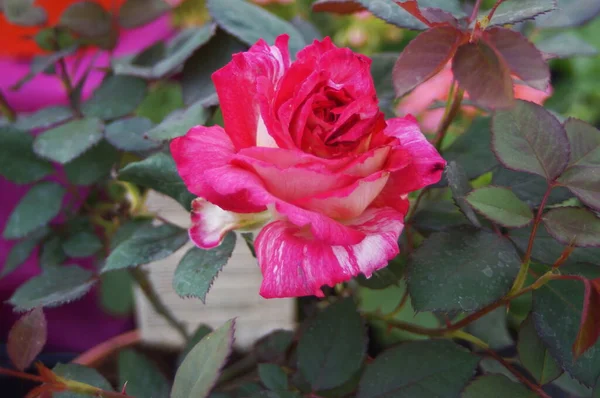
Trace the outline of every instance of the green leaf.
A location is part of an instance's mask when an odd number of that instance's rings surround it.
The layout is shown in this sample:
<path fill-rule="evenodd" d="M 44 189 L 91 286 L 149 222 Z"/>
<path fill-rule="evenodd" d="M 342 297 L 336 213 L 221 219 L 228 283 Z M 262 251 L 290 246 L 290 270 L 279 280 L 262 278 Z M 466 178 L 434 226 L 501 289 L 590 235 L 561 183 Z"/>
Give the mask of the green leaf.
<path fill-rule="evenodd" d="M 268 44 L 273 44 L 277 36 L 286 33 L 289 35 L 289 42 L 290 54 L 293 56 L 306 45 L 300 32 L 292 25 L 258 6 L 242 0 L 207 0 L 206 4 L 211 15 L 221 28 L 249 45 L 253 45 L 260 39 L 264 39 Z"/>
<path fill-rule="evenodd" d="M 567 187 L 583 202 L 587 205 L 600 211 L 600 179 L 596 178 L 600 170 L 600 131 L 589 124 L 576 119 L 570 119 L 565 122 L 564 126 L 567 134 L 571 149 L 570 160 L 566 169 L 559 179 L 559 183 Z"/>
<path fill-rule="evenodd" d="M 204 104 L 212 98 L 216 96 L 216 90 L 212 81 L 211 75 L 217 70 L 223 67 L 232 60 L 232 55 L 247 50 L 248 46 L 219 28 L 213 37 L 208 42 L 200 48 L 185 62 L 182 73 L 182 83 L 184 101 L 187 105 L 196 102 L 201 102 Z"/>
<path fill-rule="evenodd" d="M 2 5 L 2 10 L 7 20 L 11 23 L 23 26 L 32 26 L 41 25 L 45 23 L 47 19 L 47 14 L 44 8 L 34 5 L 35 0 L 3 0 Z"/>
<path fill-rule="evenodd" d="M 537 16 L 553 10 L 556 8 L 556 4 L 555 0 L 507 0 L 498 7 L 490 22 L 490 25 L 494 25 L 501 26 L 535 18 Z"/>
<path fill-rule="evenodd" d="M 111 31 L 111 16 L 100 4 L 90 1 L 81 1 L 72 4 L 66 9 L 62 13 L 60 17 L 59 25 L 67 28 L 80 35 L 85 37 L 96 38 L 110 35 Z"/>
<path fill-rule="evenodd" d="M 419 232 L 427 234 L 433 232 L 437 232 L 465 225 L 471 225 L 467 219 L 457 208 L 453 203 L 444 200 L 442 201 L 429 201 L 421 207 L 414 216 L 412 221 L 413 225 Z"/>
<path fill-rule="evenodd" d="M 100 299 L 102 308 L 112 315 L 122 316 L 131 314 L 134 308 L 133 283 L 133 279 L 130 273 L 127 269 L 123 269 L 102 274 L 100 278 Z"/>
<path fill-rule="evenodd" d="M 467 195 L 466 200 L 472 207 L 490 220 L 506 227 L 518 228 L 529 224 L 533 219 L 533 213 L 527 204 L 523 202 L 510 190 L 506 188 L 496 187 L 484 187 L 473 191 Z"/>
<path fill-rule="evenodd" d="M 40 250 L 39 261 L 39 265 L 43 270 L 48 268 L 60 265 L 65 261 L 67 257 L 62 248 L 62 241 L 59 235 L 54 235 L 49 238 L 42 246 Z"/>
<path fill-rule="evenodd" d="M 461 398 L 504 398 L 508 397 L 513 398 L 534 398 L 538 396 L 536 393 L 530 390 L 522 384 L 511 381 L 508 377 L 500 374 L 487 374 L 477 378 L 467 386 L 461 396 Z"/>
<path fill-rule="evenodd" d="M 279 366 L 275 364 L 258 364 L 258 373 L 261 380 L 265 387 L 273 391 L 284 391 L 288 389 L 288 380 L 286 372 Z"/>
<path fill-rule="evenodd" d="M 451 190 L 452 196 L 454 202 L 461 212 L 474 226 L 479 227 L 481 226 L 479 220 L 471 207 L 466 200 L 466 196 L 472 189 L 468 179 L 462 167 L 452 160 L 446 167 L 445 173 L 449 186 Z"/>
<path fill-rule="evenodd" d="M 7 256 L 3 267 L 0 272 L 0 278 L 7 275 L 13 271 L 28 259 L 40 242 L 50 233 L 50 229 L 46 227 L 42 227 L 24 238 L 24 239 L 18 242 L 12 247 Z"/>
<path fill-rule="evenodd" d="M 131 163 L 121 170 L 119 174 L 119 180 L 126 181 L 150 188 L 173 198 L 187 209 L 190 209 L 191 203 L 195 196 L 190 193 L 179 175 L 173 159 L 170 154 L 164 153 L 158 153 L 147 158 L 139 162 Z"/>
<path fill-rule="evenodd" d="M 163 122 L 148 131 L 145 135 L 148 138 L 152 140 L 161 141 L 168 140 L 185 135 L 190 128 L 200 125 L 204 125 L 210 117 L 211 113 L 204 105 L 202 101 L 196 103 L 191 105 L 188 109 L 175 111 L 165 118 Z"/>
<path fill-rule="evenodd" d="M 63 266 L 48 268 L 41 274 L 30 279 L 19 287 L 14 293 L 9 301 L 18 311 L 26 311 L 38 307 L 55 307 L 78 299 L 87 293 L 94 283 L 93 274 L 89 271 L 77 266 Z"/>
<path fill-rule="evenodd" d="M 387 267 L 381 269 L 373 273 L 370 278 L 366 278 L 362 273 L 355 280 L 362 286 L 372 289 L 384 289 L 392 285 L 396 285 L 403 279 L 406 262 L 406 258 L 402 257 L 396 257 L 389 262 Z"/>
<path fill-rule="evenodd" d="M 107 141 L 111 143 L 114 147 L 127 151 L 146 151 L 160 147 L 160 143 L 155 142 L 150 140 L 145 137 L 145 133 L 151 129 L 153 124 L 150 120 L 144 117 L 130 117 L 132 118 L 121 119 L 109 124 L 106 128 L 105 134 Z"/>
<path fill-rule="evenodd" d="M 168 82 L 161 82 L 151 88 L 149 92 L 136 111 L 136 115 L 149 119 L 154 123 L 160 123 L 168 115 L 172 112 L 183 107 L 184 107 L 181 85 L 178 83 L 166 81 Z"/>
<path fill-rule="evenodd" d="M 449 162 L 453 161 L 460 165 L 464 170 L 469 180 L 475 178 L 493 169 L 497 164 L 497 160 L 490 148 L 491 132 L 491 121 L 489 117 L 481 117 L 474 120 L 465 133 L 460 135 L 444 152 L 444 158 Z"/>
<path fill-rule="evenodd" d="M 69 257 L 80 258 L 92 256 L 102 248 L 102 243 L 96 234 L 90 231 L 80 231 L 68 238 L 62 245 L 64 251 Z"/>
<path fill-rule="evenodd" d="M 45 160 L 38 158 L 33 151 L 32 147 L 34 139 L 31 135 L 25 132 L 13 129 L 9 127 L 0 127 L 0 175 L 17 184 L 28 184 L 39 180 L 50 174 L 54 171 L 52 164 Z"/>
<path fill-rule="evenodd" d="M 294 331 L 278 329 L 274 331 L 258 340 L 255 344 L 255 352 L 260 362 L 276 362 L 284 356 L 293 342 L 294 338 Z"/>
<path fill-rule="evenodd" d="M 92 117 L 75 120 L 49 130 L 36 137 L 33 146 L 35 153 L 42 157 L 55 161 L 62 164 L 68 163 L 99 142 L 102 138 L 103 123 L 99 119 Z"/>
<path fill-rule="evenodd" d="M 510 108 L 514 105 L 513 82 L 508 67 L 497 52 L 483 41 L 475 43 L 467 43 L 459 46 L 452 60 L 452 71 L 461 88 L 467 91 L 471 100 L 479 106 L 494 109 Z"/>
<path fill-rule="evenodd" d="M 109 381 L 96 370 L 85 366 L 73 363 L 65 364 L 58 363 L 53 369 L 53 372 L 57 375 L 66 379 L 73 380 L 94 386 L 106 391 L 114 391 Z M 53 398 L 83 398 L 88 397 L 88 395 L 67 391 L 63 392 L 57 392 L 52 394 Z"/>
<path fill-rule="evenodd" d="M 12 211 L 4 229 L 3 237 L 7 239 L 15 239 L 23 237 L 48 223 L 59 213 L 63 197 L 65 193 L 65 189 L 61 186 L 53 182 L 41 182 L 30 189 L 21 199 L 17 205 Z"/>
<path fill-rule="evenodd" d="M 75 185 L 88 186 L 98 182 L 109 175 L 114 165 L 117 163 L 119 155 L 115 149 L 105 141 L 100 141 L 97 145 L 88 150 L 82 155 L 74 159 L 64 166 L 64 170 L 69 181 Z"/>
<path fill-rule="evenodd" d="M 513 193 L 520 199 L 527 203 L 530 207 L 535 207 L 539 206 L 548 187 L 548 183 L 544 178 L 534 174 L 513 171 L 500 166 L 493 172 L 492 184 L 510 188 Z M 551 205 L 563 202 L 572 197 L 568 189 L 561 187 L 555 187 L 551 192 L 546 204 Z"/>
<path fill-rule="evenodd" d="M 581 37 L 572 32 L 564 32 L 543 40 L 535 44 L 538 49 L 539 50 L 546 54 L 546 57 L 557 58 L 569 58 L 579 56 L 596 56 L 599 52 L 597 48 L 581 38 Z"/>
<path fill-rule="evenodd" d="M 498 300 L 509 291 L 520 268 L 520 259 L 514 247 L 509 240 L 492 233 L 463 229 L 432 234 L 415 253 L 408 269 L 408 284 L 414 307 L 418 311 L 475 311 Z"/>
<path fill-rule="evenodd" d="M 360 381 L 357 398 L 373 398 L 377 397 L 398 398 L 409 397 L 413 398 L 448 397 L 457 397 L 468 381 L 473 375 L 479 361 L 479 358 L 448 340 L 430 340 L 424 341 L 404 343 L 379 355 L 372 363 L 368 365 Z"/>
<path fill-rule="evenodd" d="M 600 12 L 600 3 L 594 0 L 557 0 L 557 6 L 555 11 L 542 15 L 536 19 L 536 25 L 542 28 L 568 28 L 583 25 L 597 16 Z"/>
<path fill-rule="evenodd" d="M 193 334 L 188 340 L 179 355 L 177 362 L 179 366 L 192 349 L 205 337 L 210 334 L 214 330 L 210 327 L 202 324 L 197 327 L 197 328 Z M 110 273 L 106 275 L 114 274 Z"/>
<path fill-rule="evenodd" d="M 169 3 L 163 0 L 127 0 L 120 8 L 118 13 L 119 25 L 127 29 L 135 28 L 146 24 L 156 19 L 169 10 Z"/>
<path fill-rule="evenodd" d="M 206 296 L 218 274 L 231 256 L 236 244 L 236 237 L 235 233 L 229 233 L 220 245 L 210 250 L 205 250 L 195 247 L 190 249 L 181 260 L 178 265 L 173 278 L 173 288 L 177 294 L 183 297 L 198 297 L 204 304 L 206 301 Z"/>
<path fill-rule="evenodd" d="M 533 310 L 532 314 L 536 331 L 552 356 L 563 369 L 580 382 L 589 387 L 593 386 L 600 375 L 600 340 L 576 360 L 573 357 L 572 348 L 578 334 L 584 299 L 584 285 L 580 281 L 566 280 L 559 280 L 550 282 L 539 289 L 535 290 L 533 294 Z"/>
<path fill-rule="evenodd" d="M 155 365 L 142 355 L 131 349 L 127 349 L 119 353 L 118 361 L 119 377 L 119 385 L 123 386 L 127 383 L 126 391 L 128 396 L 139 398 L 145 398 L 149 397 L 156 398 L 169 398 L 170 385 L 168 381 Z"/>
<path fill-rule="evenodd" d="M 513 346 L 514 343 L 507 326 L 507 313 L 506 308 L 501 307 L 494 310 L 471 323 L 467 327 L 467 331 L 487 343 L 491 349 L 498 350 Z"/>
<path fill-rule="evenodd" d="M 331 305 L 319 314 L 310 322 L 302 335 L 298 344 L 298 368 L 315 391 L 328 390 L 339 386 L 351 378 L 361 367 L 366 355 L 367 336 L 363 322 L 352 299 L 344 299 Z"/>
<path fill-rule="evenodd" d="M 65 121 L 73 117 L 73 112 L 68 106 L 51 106 L 53 107 L 48 107 L 27 115 L 20 115 L 13 126 L 17 129 L 25 131 L 28 131 L 47 128 L 54 125 Z"/>
<path fill-rule="evenodd" d="M 378 53 L 371 56 L 372 61 L 371 66 L 371 71 L 381 110 L 386 114 L 386 117 L 395 117 L 393 102 L 396 96 L 393 85 L 392 76 L 392 72 L 398 56 L 396 53 Z"/>
<path fill-rule="evenodd" d="M 121 244 L 132 237 L 134 233 L 143 229 L 151 228 L 152 224 L 152 219 L 141 219 L 136 219 L 130 220 L 120 226 L 112 237 L 111 242 L 110 249 L 112 251 Z"/>
<path fill-rule="evenodd" d="M 159 79 L 176 71 L 196 50 L 207 42 L 214 35 L 216 27 L 214 24 L 208 24 L 199 28 L 190 28 L 182 30 L 176 37 L 172 39 L 162 55 L 142 65 L 134 63 L 136 58 L 127 57 L 113 61 L 113 69 L 117 75 L 128 75 L 140 77 L 146 79 Z"/>
<path fill-rule="evenodd" d="M 565 169 L 569 160 L 569 141 L 565 130 L 558 120 L 541 106 L 530 102 L 522 101 L 517 101 L 515 107 L 510 110 L 496 112 L 492 121 L 492 147 L 497 157 L 507 168 L 540 175 L 550 181 L 556 179 Z"/>
<path fill-rule="evenodd" d="M 165 258 L 169 256 L 183 246 L 188 240 L 188 234 L 186 230 L 169 224 L 165 224 L 155 227 L 150 227 L 138 230 L 128 239 L 115 248 L 106 259 L 106 263 L 102 270 L 104 272 L 147 264 Z"/>
<path fill-rule="evenodd" d="M 139 78 L 128 76 L 113 75 L 104 79 L 100 87 L 95 90 L 91 98 L 83 104 L 82 111 L 85 116 L 91 116 L 106 120 L 116 119 L 127 115 L 133 112 L 143 100 L 146 93 L 146 82 Z"/>
<path fill-rule="evenodd" d="M 536 333 L 534 324 L 530 315 L 521 325 L 519 332 L 517 348 L 520 360 L 523 365 L 540 384 L 546 384 L 557 378 L 562 374 L 562 370 L 550 354 Z"/>
<path fill-rule="evenodd" d="M 188 354 L 176 373 L 173 388 L 171 394 L 171 398 L 202 398 L 207 397 L 215 384 L 224 365 L 231 352 L 234 338 L 235 320 L 230 320 L 218 329 L 202 339 Z"/>
<path fill-rule="evenodd" d="M 544 224 L 549 233 L 557 240 L 563 244 L 568 245 L 572 244 L 578 247 L 600 247 L 600 218 L 590 211 L 584 208 L 566 207 L 552 209 L 543 216 Z"/>

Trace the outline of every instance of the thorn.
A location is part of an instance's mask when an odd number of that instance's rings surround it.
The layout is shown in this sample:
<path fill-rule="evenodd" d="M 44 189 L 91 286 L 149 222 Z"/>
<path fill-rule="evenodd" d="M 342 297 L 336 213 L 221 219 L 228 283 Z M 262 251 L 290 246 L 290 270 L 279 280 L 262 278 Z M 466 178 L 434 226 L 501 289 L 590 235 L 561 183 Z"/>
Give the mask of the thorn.
<path fill-rule="evenodd" d="M 126 395 L 126 390 L 128 382 L 129 381 L 125 381 L 125 382 L 122 388 L 121 393 L 122 394 Z"/>

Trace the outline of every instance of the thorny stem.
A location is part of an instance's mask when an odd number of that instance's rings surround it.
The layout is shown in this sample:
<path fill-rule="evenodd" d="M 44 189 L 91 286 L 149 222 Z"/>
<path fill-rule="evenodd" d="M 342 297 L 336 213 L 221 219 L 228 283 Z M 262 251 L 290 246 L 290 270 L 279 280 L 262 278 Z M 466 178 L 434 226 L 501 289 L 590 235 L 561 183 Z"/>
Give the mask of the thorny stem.
<path fill-rule="evenodd" d="M 16 114 L 15 112 L 9 104 L 4 95 L 0 90 L 0 112 L 4 114 L 9 121 L 12 122 L 16 121 Z"/>
<path fill-rule="evenodd" d="M 437 132 L 434 140 L 434 144 L 437 150 L 440 151 L 445 137 L 450 126 L 460 110 L 461 105 L 464 94 L 464 90 L 459 87 L 455 89 L 450 101 L 447 103 L 445 113 Z"/>
<path fill-rule="evenodd" d="M 525 385 L 539 396 L 543 398 L 552 398 L 544 392 L 540 386 L 532 382 L 528 379 L 520 372 L 516 369 L 501 356 L 492 350 L 487 348 L 486 353 L 488 354 L 501 364 L 516 377 L 520 380 L 519 381 Z"/>
<path fill-rule="evenodd" d="M 542 215 L 548 199 L 553 188 L 553 184 L 549 184 L 547 189 L 544 195 L 535 217 L 528 243 L 528 245 L 521 266 L 520 270 L 511 290 L 511 293 L 518 291 L 524 286 L 529 268 L 533 246 Z"/>
<path fill-rule="evenodd" d="M 174 316 L 168 308 L 164 305 L 149 279 L 145 271 L 137 267 L 129 270 L 144 294 L 156 312 L 162 316 L 183 338 L 185 342 L 189 340 L 189 336 L 185 328 Z"/>

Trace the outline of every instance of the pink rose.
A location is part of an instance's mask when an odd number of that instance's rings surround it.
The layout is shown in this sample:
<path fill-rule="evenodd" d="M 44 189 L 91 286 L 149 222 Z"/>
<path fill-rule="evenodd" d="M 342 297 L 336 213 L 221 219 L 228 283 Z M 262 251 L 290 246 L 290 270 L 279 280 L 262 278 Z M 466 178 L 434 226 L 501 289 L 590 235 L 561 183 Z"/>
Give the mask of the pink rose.
<path fill-rule="evenodd" d="M 413 117 L 397 118 L 386 121 L 379 109 L 370 69 L 370 59 L 345 48 L 336 48 L 328 37 L 299 51 L 295 63 L 290 61 L 286 35 L 281 35 L 271 47 L 261 40 L 247 52 L 234 55 L 232 61 L 212 75 L 219 98 L 226 128 L 197 126 L 170 144 L 180 174 L 190 191 L 200 197 L 193 202 L 191 238 L 198 246 L 205 248 L 216 247 L 227 232 L 234 229 L 264 225 L 255 242 L 257 258 L 264 277 L 260 292 L 263 297 L 323 296 L 320 287 L 346 281 L 361 273 L 368 277 L 398 254 L 398 240 L 409 205 L 407 194 L 439 181 L 445 163 L 433 146 L 426 141 Z"/>
<path fill-rule="evenodd" d="M 426 132 L 435 131 L 443 117 L 444 112 L 444 108 L 428 109 L 434 102 L 439 101 L 445 102 L 454 79 L 450 62 L 442 71 L 430 79 L 416 87 L 413 91 L 402 99 L 397 109 L 399 115 L 413 114 L 418 116 L 422 127 Z M 541 105 L 552 93 L 552 87 L 549 85 L 545 91 L 538 90 L 523 84 L 514 83 L 514 92 L 515 98 L 533 102 Z M 475 107 L 463 106 L 462 110 L 469 114 L 474 114 L 476 111 Z M 465 93 L 465 99 L 469 95 Z"/>

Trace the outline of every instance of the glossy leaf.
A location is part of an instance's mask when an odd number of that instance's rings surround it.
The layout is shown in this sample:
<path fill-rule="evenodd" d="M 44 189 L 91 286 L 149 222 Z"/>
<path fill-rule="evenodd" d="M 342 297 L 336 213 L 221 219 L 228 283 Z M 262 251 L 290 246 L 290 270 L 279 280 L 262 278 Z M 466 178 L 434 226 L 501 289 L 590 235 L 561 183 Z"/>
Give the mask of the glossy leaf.
<path fill-rule="evenodd" d="M 168 380 L 152 362 L 144 356 L 131 349 L 127 349 L 118 353 L 118 363 L 119 385 L 122 386 L 127 383 L 126 391 L 128 396 L 143 398 L 147 397 L 158 398 L 169 398 L 170 386 Z"/>
<path fill-rule="evenodd" d="M 85 116 L 92 117 L 96 117 L 105 120 L 110 120 L 125 116 L 133 112 L 142 101 L 146 93 L 146 82 L 139 78 L 128 76 L 113 75 L 104 79 L 101 85 L 94 92 L 91 98 L 83 104 L 82 111 Z"/>
<path fill-rule="evenodd" d="M 48 223 L 59 213 L 63 197 L 65 193 L 65 189 L 56 183 L 52 182 L 41 182 L 30 189 L 22 198 L 10 214 L 3 233 L 3 237 L 7 239 L 15 239 L 23 237 Z"/>
<path fill-rule="evenodd" d="M 99 4 L 95 2 L 86 0 L 77 2 L 72 4 L 62 12 L 59 23 L 61 27 L 65 27 L 82 36 L 95 38 L 109 35 L 111 31 L 111 15 Z"/>
<path fill-rule="evenodd" d="M 220 245 L 210 250 L 205 250 L 195 247 L 190 249 L 181 260 L 178 265 L 173 278 L 173 288 L 177 294 L 183 297 L 196 297 L 205 303 L 207 294 L 218 274 L 228 261 L 232 254 L 236 243 L 236 235 L 233 233 L 228 234 Z"/>
<path fill-rule="evenodd" d="M 515 107 L 510 110 L 496 112 L 492 121 L 492 147 L 500 162 L 510 169 L 537 174 L 552 182 L 563 172 L 569 161 L 570 146 L 565 130 L 554 116 L 547 111 L 541 106 L 530 102 L 522 101 L 517 101 Z"/>
<path fill-rule="evenodd" d="M 484 187 L 473 191 L 467 195 L 466 199 L 469 204 L 483 215 L 492 221 L 507 227 L 518 228 L 526 225 L 533 220 L 533 213 L 527 204 L 521 201 L 511 190 L 505 188 L 493 187 Z"/>
<path fill-rule="evenodd" d="M 508 0 L 500 4 L 489 24 L 499 26 L 523 21 L 535 18 L 537 16 L 551 11 L 556 9 L 556 0 Z"/>
<path fill-rule="evenodd" d="M 582 316 L 582 310 L 584 306 L 584 284 L 579 281 L 569 280 L 559 280 L 550 282 L 534 292 L 533 297 L 533 319 L 539 336 L 546 346 L 553 357 L 566 372 L 587 386 L 593 386 L 600 375 L 600 342 L 598 341 L 582 355 L 575 359 L 573 352 L 573 346 L 577 337 Z"/>
<path fill-rule="evenodd" d="M 527 84 L 535 89 L 543 91 L 547 89 L 550 82 L 550 70 L 539 50 L 526 38 L 518 32 L 504 28 L 495 27 L 484 31 L 483 37 L 501 56 L 506 63 L 512 73 L 518 77 Z"/>
<path fill-rule="evenodd" d="M 457 50 L 452 63 L 453 73 L 461 88 L 465 89 L 473 101 L 479 105 L 489 108 L 509 108 L 514 104 L 513 87 L 513 82 L 508 68 L 504 62 L 492 48 L 483 42 L 462 44 Z"/>
<path fill-rule="evenodd" d="M 34 152 L 41 157 L 63 164 L 68 163 L 99 142 L 102 138 L 103 124 L 98 118 L 92 117 L 81 119 L 77 119 L 49 130 L 36 137 L 33 146 Z"/>
<path fill-rule="evenodd" d="M 4 264 L 0 271 L 0 278 L 9 274 L 26 261 L 43 239 L 50 233 L 50 228 L 44 227 L 33 232 L 18 242 L 14 244 L 8 253 Z"/>
<path fill-rule="evenodd" d="M 173 159 L 169 154 L 163 153 L 158 153 L 139 162 L 132 163 L 123 168 L 119 174 L 119 179 L 141 185 L 150 188 L 167 195 L 175 199 L 187 209 L 190 209 L 192 200 L 195 198 L 187 189 L 184 183 L 178 173 Z"/>
<path fill-rule="evenodd" d="M 147 264 L 167 257 L 183 246 L 188 240 L 188 235 L 186 230 L 169 224 L 165 224 L 156 227 L 144 228 L 137 231 L 128 239 L 115 248 L 108 257 L 102 271 L 104 272 Z"/>
<path fill-rule="evenodd" d="M 575 119 L 570 119 L 565 122 L 564 126 L 567 134 L 571 149 L 570 159 L 567 168 L 558 180 L 560 184 L 566 186 L 583 202 L 589 206 L 600 210 L 600 179 L 596 178 L 600 170 L 600 131 L 592 126 L 582 121 Z"/>
<path fill-rule="evenodd" d="M 47 324 L 42 308 L 37 308 L 29 313 L 24 315 L 11 327 L 7 340 L 7 353 L 15 368 L 21 371 L 27 369 L 40 353 L 46 343 L 47 337 Z"/>
<path fill-rule="evenodd" d="M 549 233 L 557 240 L 566 245 L 571 245 L 581 247 L 600 247 L 600 218 L 590 211 L 583 208 L 567 207 L 561 207 L 548 211 L 543 217 L 544 224 Z"/>
<path fill-rule="evenodd" d="M 568 28 L 583 25 L 597 16 L 600 12 L 600 4 L 595 0 L 557 0 L 557 6 L 555 11 L 540 16 L 536 20 L 536 25 L 543 28 Z"/>
<path fill-rule="evenodd" d="M 73 363 L 65 364 L 58 363 L 53 369 L 54 374 L 69 380 L 73 380 L 77 381 L 100 388 L 105 391 L 114 391 L 109 381 L 96 370 L 95 369 L 78 364 Z M 85 398 L 86 395 L 68 391 L 58 392 L 52 394 L 52 398 Z"/>
<path fill-rule="evenodd" d="M 231 319 L 221 327 L 202 339 L 189 353 L 177 371 L 173 387 L 171 394 L 171 398 L 188 398 L 190 397 L 201 398 L 207 397 L 212 389 L 218 378 L 221 370 L 225 364 L 228 357 L 231 352 L 234 339 L 235 321 Z"/>
<path fill-rule="evenodd" d="M 407 45 L 398 58 L 393 70 L 393 83 L 397 96 L 402 96 L 420 84 L 426 81 L 442 70 L 450 60 L 457 48 L 461 38 L 461 32 L 453 27 L 439 26 L 428 30 L 420 34 Z"/>
<path fill-rule="evenodd" d="M 536 393 L 530 390 L 525 386 L 523 384 L 511 381 L 508 377 L 500 374 L 487 374 L 477 378 L 467 386 L 461 396 L 461 398 L 503 398 L 507 397 L 516 398 L 534 398 L 538 396 Z"/>
<path fill-rule="evenodd" d="M 562 374 L 562 370 L 550 354 L 536 333 L 534 324 L 530 316 L 521 325 L 519 332 L 517 348 L 520 360 L 523 365 L 535 379 L 539 384 L 546 384 L 557 378 Z"/>
<path fill-rule="evenodd" d="M 286 372 L 279 366 L 275 364 L 270 364 L 267 363 L 263 364 L 259 364 L 258 369 L 258 373 L 262 383 L 269 389 L 273 391 L 284 391 L 288 389 L 288 381 Z"/>
<path fill-rule="evenodd" d="M 14 293 L 9 301 L 18 311 L 26 311 L 38 307 L 55 307 L 68 302 L 78 299 L 88 292 L 95 281 L 91 272 L 77 266 L 62 266 L 58 267 L 51 267 L 47 269 L 41 274 L 30 279 L 19 287 Z"/>
<path fill-rule="evenodd" d="M 404 343 L 383 353 L 367 366 L 361 378 L 358 390 L 357 398 L 373 398 L 378 397 L 401 398 L 405 397 L 420 398 L 428 398 L 433 396 L 446 397 L 459 396 L 461 391 L 474 374 L 479 358 L 448 340 L 431 340 L 425 341 Z"/>
<path fill-rule="evenodd" d="M 113 166 L 117 163 L 119 154 L 115 149 L 105 141 L 101 141 L 97 145 L 88 150 L 82 155 L 74 159 L 64 166 L 64 170 L 67 177 L 70 182 L 76 185 L 88 186 L 97 183 L 102 179 L 110 175 Z"/>
<path fill-rule="evenodd" d="M 339 386 L 351 378 L 360 368 L 365 358 L 367 338 L 366 331 L 361 318 L 352 299 L 348 298 L 331 305 L 309 322 L 306 329 L 302 335 L 298 344 L 298 368 L 312 387 L 313 391 L 328 390 Z"/>
<path fill-rule="evenodd" d="M 155 142 L 145 137 L 145 133 L 151 129 L 153 125 L 151 121 L 144 117 L 133 117 L 118 120 L 108 125 L 105 132 L 106 139 L 115 147 L 127 151 L 146 151 L 160 147 L 160 143 Z"/>
<path fill-rule="evenodd" d="M 270 13 L 258 6 L 242 0 L 207 0 L 206 4 L 211 15 L 221 28 L 249 45 L 254 45 L 259 39 L 263 39 L 272 45 L 278 35 L 285 33 L 289 34 L 289 42 L 290 54 L 293 56 L 306 45 L 300 32 L 291 24 Z"/>
<path fill-rule="evenodd" d="M 599 50 L 573 32 L 564 32 L 543 40 L 536 43 L 536 47 L 542 52 L 546 58 L 568 58 L 580 56 L 595 56 L 599 54 Z"/>
<path fill-rule="evenodd" d="M 525 202 L 530 206 L 535 207 L 539 206 L 548 187 L 548 183 L 544 178 L 534 174 L 513 171 L 499 166 L 493 173 L 492 184 L 509 188 L 517 197 Z M 563 187 L 557 187 L 552 189 L 551 193 L 546 203 L 548 205 L 552 205 L 563 202 L 573 197 L 569 190 Z"/>
<path fill-rule="evenodd" d="M 203 101 L 198 101 L 197 103 L 193 104 L 188 108 L 184 110 L 177 110 L 173 112 L 163 120 L 160 124 L 146 132 L 145 137 L 151 140 L 160 141 L 168 140 L 185 135 L 192 127 L 205 124 L 212 113 L 205 107 Z"/>
<path fill-rule="evenodd" d="M 216 26 L 212 23 L 199 28 L 190 28 L 182 30 L 177 36 L 170 41 L 169 45 L 164 48 L 164 52 L 150 62 L 145 62 L 140 65 L 140 59 L 127 57 L 113 61 L 113 67 L 117 75 L 128 75 L 135 76 L 146 79 L 159 79 L 176 71 L 195 51 L 206 43 L 215 33 Z"/>
<path fill-rule="evenodd" d="M 119 23 L 123 28 L 132 29 L 146 24 L 156 19 L 169 10 L 169 3 L 163 0 L 126 0 L 121 6 L 118 13 Z"/>
<path fill-rule="evenodd" d="M 11 23 L 23 26 L 32 26 L 41 25 L 45 23 L 47 19 L 47 13 L 44 8 L 34 5 L 35 0 L 3 0 L 2 4 L 3 8 L 2 10 L 7 20 Z"/>
<path fill-rule="evenodd" d="M 483 231 L 471 231 L 466 229 L 432 234 L 414 254 L 408 269 L 408 284 L 414 307 L 418 311 L 474 311 L 494 302 L 505 295 L 510 289 L 520 267 L 520 259 L 511 243 L 505 238 Z"/>
<path fill-rule="evenodd" d="M 39 180 L 55 171 L 50 162 L 43 159 L 38 158 L 33 151 L 32 147 L 34 138 L 28 133 L 7 127 L 0 127 L 0 175 L 13 182 L 19 184 L 28 184 Z"/>

